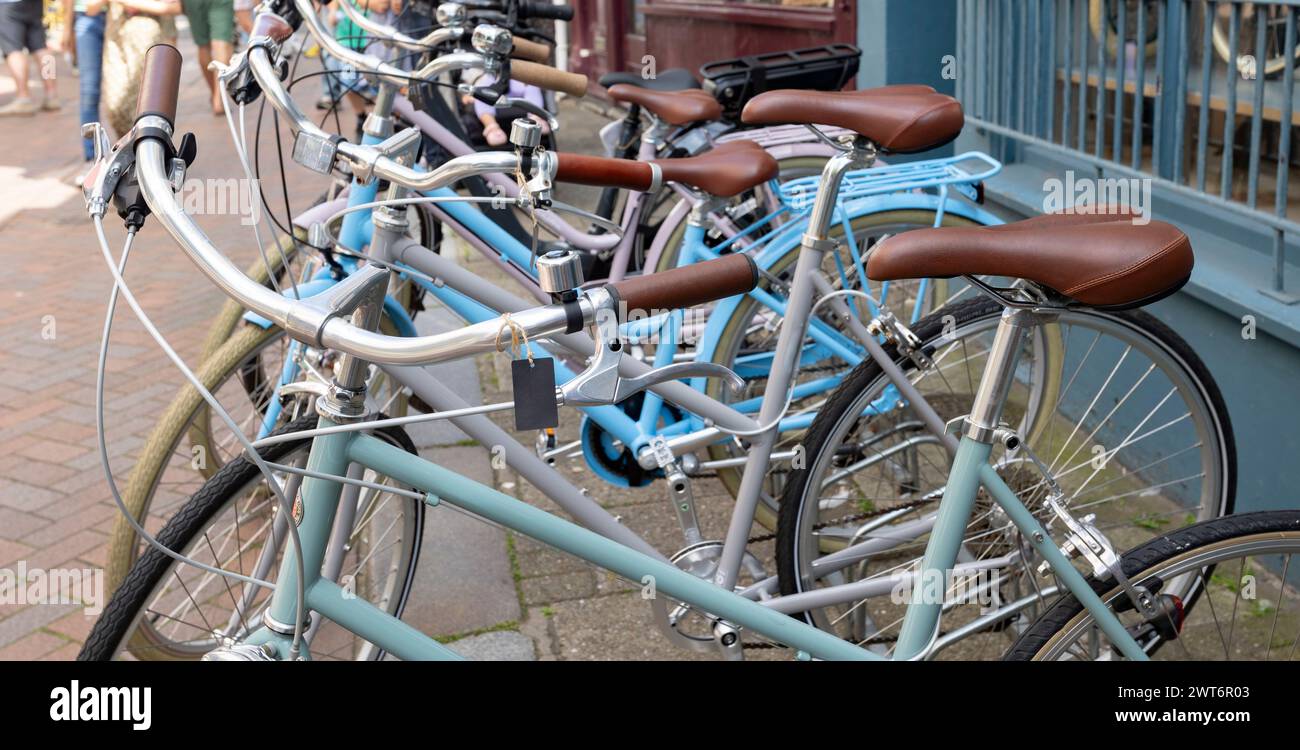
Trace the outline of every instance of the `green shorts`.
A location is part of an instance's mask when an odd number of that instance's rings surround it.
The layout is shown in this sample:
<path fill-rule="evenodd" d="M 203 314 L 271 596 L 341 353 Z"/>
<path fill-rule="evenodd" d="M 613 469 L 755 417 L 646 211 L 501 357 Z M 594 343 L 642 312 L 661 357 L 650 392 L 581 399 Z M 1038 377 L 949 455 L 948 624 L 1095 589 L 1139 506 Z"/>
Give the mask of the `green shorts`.
<path fill-rule="evenodd" d="M 234 43 L 234 17 L 233 0 L 183 0 L 183 11 L 188 20 L 194 42 L 199 46 L 206 46 L 213 40 Z"/>

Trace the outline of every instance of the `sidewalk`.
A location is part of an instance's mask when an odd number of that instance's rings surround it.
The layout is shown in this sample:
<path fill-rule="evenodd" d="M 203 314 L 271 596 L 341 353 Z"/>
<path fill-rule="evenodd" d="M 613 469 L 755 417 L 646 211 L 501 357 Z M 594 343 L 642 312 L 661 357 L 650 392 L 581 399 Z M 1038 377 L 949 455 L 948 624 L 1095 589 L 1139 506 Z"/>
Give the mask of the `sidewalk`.
<path fill-rule="evenodd" d="M 111 281 L 73 177 L 81 170 L 76 78 L 60 59 L 61 113 L 0 120 L 0 248 L 11 266 L 0 285 L 0 569 L 100 568 L 104 564 L 108 537 L 116 513 L 97 454 L 93 407 L 96 360 Z M 603 659 L 696 658 L 673 647 L 658 633 L 637 587 L 533 542 L 445 509 L 430 510 L 417 586 L 405 620 L 475 658 Z M 123 484 L 142 444 L 182 380 L 124 304 L 118 304 L 105 388 L 107 435 L 114 476 Z M 192 367 L 209 320 L 224 300 L 151 220 L 136 242 L 127 276 L 133 291 L 169 342 Z M 94 621 L 75 605 L 0 605 L 0 659 L 72 659 Z M 243 177 L 225 120 L 210 115 L 193 45 L 183 32 L 180 46 L 185 58 L 177 127 L 197 134 L 199 156 L 188 177 L 223 179 Z M 681 536 L 660 484 L 637 490 L 615 489 L 597 479 L 579 459 L 559 468 L 667 554 L 681 546 Z M 486 448 L 443 426 L 425 426 L 412 431 L 425 455 L 541 507 L 553 508 L 509 470 L 493 471 Z M 501 357 L 447 364 L 439 377 L 470 399 L 509 400 L 507 364 Z M 227 216 L 196 216 L 198 222 L 238 266 L 252 261 L 257 253 L 250 229 Z M 605 122 L 586 108 L 568 102 L 562 110 L 564 149 L 599 153 L 596 130 Z M 720 484 L 704 479 L 695 487 L 706 538 L 723 536 L 731 503 Z M 292 207 L 302 210 L 323 188 L 323 178 L 290 164 L 288 186 Z M 442 248 L 457 255 L 477 273 L 511 284 L 489 261 L 459 245 Z M 268 127 L 262 142 L 262 166 L 277 191 L 279 181 Z M 456 324 L 436 308 L 419 319 L 428 330 Z M 105 222 L 113 252 L 120 251 L 122 228 L 116 218 Z M 566 412 L 560 441 L 576 439 L 577 416 Z M 561 198 L 591 206 L 596 191 L 571 191 Z M 0 102 L 12 95 L 12 83 L 4 77 L 0 90 Z M 311 101 L 314 90 L 300 94 L 300 101 Z M 533 434 L 518 437 L 531 446 Z"/>

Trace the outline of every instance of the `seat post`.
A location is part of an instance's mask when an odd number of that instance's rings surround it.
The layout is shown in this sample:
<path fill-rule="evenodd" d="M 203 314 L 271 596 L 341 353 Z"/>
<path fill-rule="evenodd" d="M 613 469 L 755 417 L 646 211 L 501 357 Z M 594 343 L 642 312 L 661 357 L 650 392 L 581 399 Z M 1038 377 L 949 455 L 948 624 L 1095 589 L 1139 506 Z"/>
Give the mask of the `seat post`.
<path fill-rule="evenodd" d="M 843 176 L 851 167 L 868 168 L 875 162 L 876 150 L 873 144 L 859 136 L 849 150 L 838 153 L 827 162 L 820 177 L 816 199 L 809 220 L 809 224 L 804 234 L 803 247 L 816 249 L 824 243 L 828 235 Z"/>
<path fill-rule="evenodd" d="M 1000 421 L 1005 402 L 1015 378 L 1016 366 L 1026 335 L 1037 322 L 1037 317 L 1031 310 L 1008 308 L 1002 314 L 986 359 L 986 363 L 967 422 L 966 436 L 978 442 L 991 444 Z"/>

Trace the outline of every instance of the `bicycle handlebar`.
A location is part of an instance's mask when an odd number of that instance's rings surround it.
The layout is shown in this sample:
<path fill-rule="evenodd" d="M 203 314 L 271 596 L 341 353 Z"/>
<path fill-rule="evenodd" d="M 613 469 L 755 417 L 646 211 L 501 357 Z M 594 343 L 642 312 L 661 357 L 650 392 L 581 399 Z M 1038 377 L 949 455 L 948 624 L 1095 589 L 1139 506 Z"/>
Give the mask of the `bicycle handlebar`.
<path fill-rule="evenodd" d="M 365 32 L 408 50 L 419 52 L 458 38 L 464 33 L 464 29 L 457 27 L 447 27 L 435 29 L 421 39 L 416 39 L 400 32 L 393 26 L 381 23 L 363 14 L 350 2 L 342 2 L 340 7 L 349 20 Z"/>
<path fill-rule="evenodd" d="M 705 262 L 644 275 L 609 284 L 604 287 L 629 310 L 642 311 L 687 308 L 723 298 L 746 293 L 755 288 L 759 280 L 758 266 L 748 254 L 736 253 Z"/>
<path fill-rule="evenodd" d="M 610 187 L 644 192 L 651 191 L 655 186 L 655 174 L 657 167 L 649 162 L 569 153 L 556 153 L 557 165 L 555 179 L 566 182 L 601 187 Z"/>
<path fill-rule="evenodd" d="M 326 294 L 301 300 L 283 296 L 245 276 L 213 243 L 181 207 L 169 178 L 170 144 L 153 136 L 136 139 L 134 167 L 141 192 L 151 211 L 201 271 L 228 296 L 287 331 L 296 338 L 381 364 L 421 365 L 498 349 L 503 320 L 495 319 L 434 336 L 392 337 L 357 327 L 343 317 L 335 302 L 364 292 L 382 271 L 373 265 L 339 283 Z M 752 260 L 741 254 L 650 277 L 643 277 L 604 286 L 607 298 L 648 309 L 697 304 L 751 290 L 758 280 Z M 139 119 L 158 116 L 174 126 L 181 60 L 179 52 L 167 44 L 149 49 L 138 106 Z M 597 306 L 590 294 L 569 303 L 535 308 L 511 315 L 511 321 L 533 339 L 576 331 L 594 320 Z M 465 175 L 519 164 L 517 155 L 494 153 L 458 157 L 422 177 L 430 187 L 441 187 Z M 369 146 L 355 146 L 344 141 L 338 147 L 366 157 L 374 173 L 395 181 L 408 170 Z M 275 78 L 266 48 L 251 48 L 250 65 L 262 86 Z M 279 86 L 271 88 L 277 95 L 286 93 Z"/>
<path fill-rule="evenodd" d="M 156 115 L 166 120 L 169 126 L 174 126 L 175 120 L 182 60 L 181 55 L 176 48 L 168 44 L 161 43 L 151 46 L 146 53 L 141 88 L 137 99 L 136 120 L 151 115 Z"/>
<path fill-rule="evenodd" d="M 541 64 L 545 64 L 550 58 L 552 48 L 548 45 L 526 39 L 517 35 L 512 35 L 513 46 L 511 55 L 515 58 Z"/>
<path fill-rule="evenodd" d="M 201 271 L 226 294 L 245 307 L 275 323 L 297 339 L 357 356 L 374 363 L 404 366 L 422 365 L 498 350 L 504 319 L 498 318 L 432 336 L 392 337 L 357 327 L 328 304 L 357 292 L 371 279 L 364 273 L 354 274 L 338 284 L 325 298 L 296 299 L 281 295 L 247 277 L 212 242 L 180 206 L 166 172 L 166 145 L 153 138 L 138 141 L 136 155 L 136 170 L 142 193 L 152 212 Z M 740 254 L 661 274 L 605 285 L 604 290 L 612 297 L 638 309 L 663 309 L 679 304 L 694 305 L 750 290 L 758 280 L 749 257 Z M 591 293 L 571 303 L 544 306 L 510 314 L 510 322 L 534 339 L 572 332 L 595 321 L 597 306 Z M 573 304 L 577 306 L 582 325 L 575 325 Z"/>
<path fill-rule="evenodd" d="M 412 79 L 428 80 L 445 72 L 470 68 L 493 69 L 483 55 L 470 52 L 456 52 L 436 58 L 417 71 L 407 72 L 388 64 L 377 57 L 351 49 L 340 43 L 324 26 L 312 7 L 311 0 L 293 0 L 294 6 L 310 33 L 326 52 L 356 69 L 374 74 L 399 87 L 408 85 Z M 566 93 L 576 97 L 584 96 L 587 88 L 587 76 L 563 72 L 545 65 L 522 59 L 512 63 L 511 72 L 513 78 L 545 88 Z M 356 12 L 356 17 L 383 31 L 378 34 L 399 36 L 395 29 L 371 22 Z M 525 41 L 525 54 L 536 52 L 527 41 L 516 38 L 516 42 Z M 439 33 L 448 34 L 447 28 L 434 31 L 426 40 Z M 403 37 L 420 46 L 424 40 L 416 41 Z"/>
<path fill-rule="evenodd" d="M 518 5 L 517 16 L 522 19 L 531 18 L 564 21 L 571 21 L 574 15 L 573 6 L 565 5 L 556 5 L 542 1 L 522 0 Z"/>
<path fill-rule="evenodd" d="M 513 79 L 542 88 L 564 93 L 576 97 L 584 97 L 588 87 L 588 79 L 585 75 L 566 72 L 553 67 L 523 60 L 516 60 L 511 63 L 510 72 Z"/>

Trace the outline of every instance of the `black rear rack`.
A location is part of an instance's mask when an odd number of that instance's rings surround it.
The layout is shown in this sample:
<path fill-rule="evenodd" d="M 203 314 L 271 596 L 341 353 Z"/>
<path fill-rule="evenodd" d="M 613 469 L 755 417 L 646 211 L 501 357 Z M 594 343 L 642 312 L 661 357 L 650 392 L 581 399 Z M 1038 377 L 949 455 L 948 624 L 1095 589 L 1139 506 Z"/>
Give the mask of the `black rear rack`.
<path fill-rule="evenodd" d="M 767 90 L 789 88 L 828 91 L 838 91 L 851 81 L 858 73 L 861 51 L 855 45 L 842 43 L 748 56 L 704 64 L 700 69 L 704 90 L 712 94 L 723 106 L 723 118 L 738 123 L 743 106 L 753 97 Z"/>

